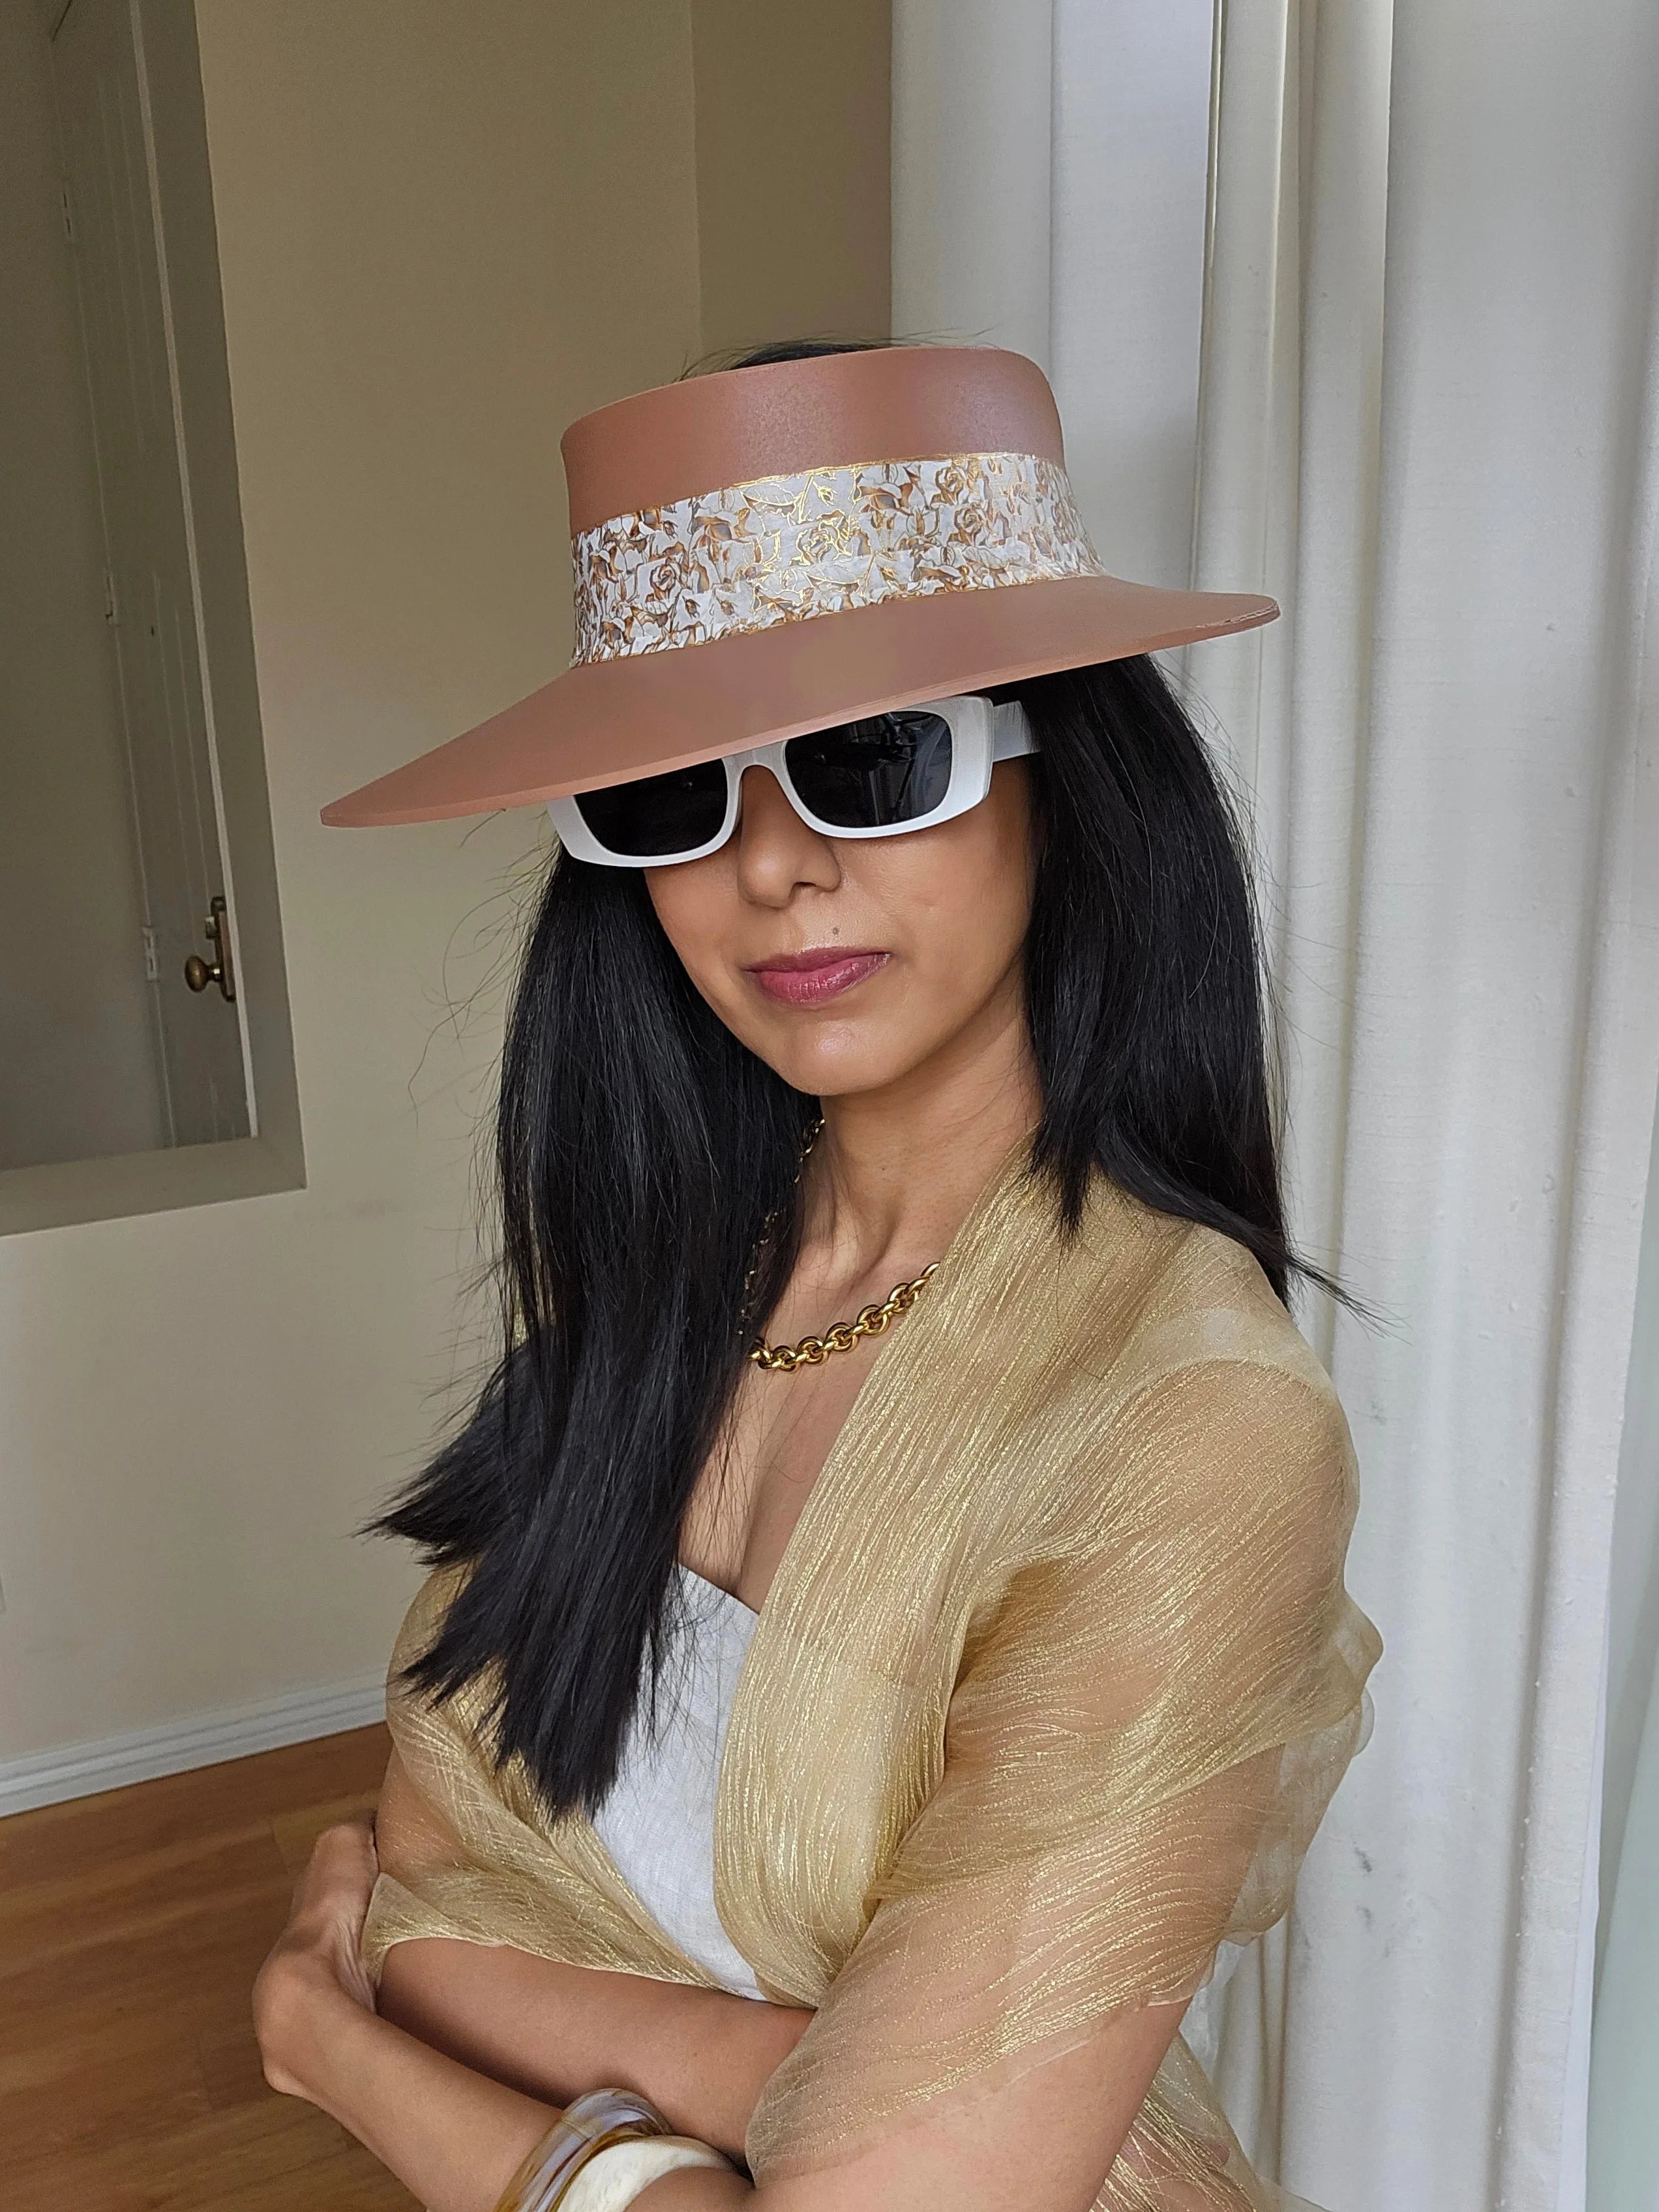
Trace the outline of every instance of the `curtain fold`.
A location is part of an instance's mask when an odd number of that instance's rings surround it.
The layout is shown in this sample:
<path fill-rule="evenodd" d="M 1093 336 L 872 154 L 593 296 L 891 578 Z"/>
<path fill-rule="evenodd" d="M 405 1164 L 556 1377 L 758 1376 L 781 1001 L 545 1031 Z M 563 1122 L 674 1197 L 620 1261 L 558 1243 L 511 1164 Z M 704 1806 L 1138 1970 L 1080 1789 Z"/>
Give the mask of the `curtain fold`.
<path fill-rule="evenodd" d="M 1606 1784 L 1601 1862 L 1601 1921 L 1589 2082 L 1588 2212 L 1653 2212 L 1659 2204 L 1659 2132 L 1653 2125 L 1654 2087 L 1659 2081 L 1659 1124 L 1656 1121 L 1617 1500 L 1609 1636 Z"/>
<path fill-rule="evenodd" d="M 990 311 L 1006 224 L 976 261 L 973 192 L 950 165 L 1050 168 L 1049 204 L 1028 235 L 1047 271 L 1046 349 L 1069 430 L 1089 457 L 1085 514 L 1124 568 L 1152 575 L 1171 532 L 1190 526 L 1195 582 L 1277 595 L 1280 624 L 1188 654 L 1184 681 L 1224 738 L 1252 810 L 1282 1030 L 1297 1231 L 1382 1317 L 1374 1329 L 1325 1310 L 1306 1318 L 1348 1406 L 1364 1481 L 1351 1576 L 1389 1645 L 1376 1681 L 1377 1728 L 1310 1854 L 1291 1917 L 1208 2004 L 1220 2083 L 1252 2154 L 1331 2212 L 1574 2212 L 1583 2203 L 1584 1997 L 1595 1893 L 1591 1836 L 1613 1510 L 1659 1051 L 1659 795 L 1651 647 L 1655 245 L 1659 194 L 1659 10 L 1643 0 L 1219 0 L 1206 222 L 1190 172 L 1169 182 L 1161 264 L 1104 246 L 1133 205 L 1136 133 L 1098 118 L 1157 116 L 1178 137 L 1211 85 L 1145 59 L 1167 15 L 1165 60 L 1194 26 L 1182 4 L 1092 9 L 1042 0 L 896 0 L 895 330 L 1021 343 Z M 1166 475 L 1158 521 L 1129 500 L 1149 380 L 1130 349 L 1055 343 L 1075 295 L 1106 335 L 1114 313 L 1150 319 L 1170 398 L 1192 410 L 1196 500 Z M 998 111 L 989 24 L 1033 26 L 1051 81 L 1025 167 L 1006 145 L 1036 98 Z M 910 118 L 937 99 L 939 54 L 996 129 L 932 150 L 926 204 L 905 159 Z M 1173 304 L 1202 282 L 1201 377 Z M 973 267 L 973 313 L 952 313 L 951 271 Z"/>

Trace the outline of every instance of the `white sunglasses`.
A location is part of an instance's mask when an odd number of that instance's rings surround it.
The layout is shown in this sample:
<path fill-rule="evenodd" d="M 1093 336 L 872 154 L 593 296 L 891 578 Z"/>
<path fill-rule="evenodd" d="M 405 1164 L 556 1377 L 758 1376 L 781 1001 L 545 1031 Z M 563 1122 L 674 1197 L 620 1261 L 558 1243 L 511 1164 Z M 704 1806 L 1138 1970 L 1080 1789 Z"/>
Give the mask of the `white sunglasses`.
<path fill-rule="evenodd" d="M 995 762 L 1036 752 L 1036 744 L 1022 708 L 969 695 L 903 708 L 725 756 L 710 762 L 549 801 L 549 811 L 563 848 L 577 860 L 612 866 L 659 866 L 695 860 L 715 851 L 730 837 L 738 820 L 742 775 L 751 764 L 770 769 L 800 819 L 823 836 L 837 839 L 879 838 L 933 827 L 966 812 L 987 797 Z"/>

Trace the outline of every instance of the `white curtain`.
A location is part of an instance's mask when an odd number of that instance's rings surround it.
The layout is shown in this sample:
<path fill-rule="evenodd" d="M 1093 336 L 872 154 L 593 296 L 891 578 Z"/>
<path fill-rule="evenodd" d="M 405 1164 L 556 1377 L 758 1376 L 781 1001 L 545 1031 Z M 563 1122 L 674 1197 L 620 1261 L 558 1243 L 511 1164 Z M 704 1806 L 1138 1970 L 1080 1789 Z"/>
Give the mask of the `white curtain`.
<path fill-rule="evenodd" d="M 1252 796 L 1286 1045 L 1294 1207 L 1301 1237 L 1384 1315 L 1381 1329 L 1310 1313 L 1356 1431 L 1365 1492 L 1351 1578 L 1389 1645 L 1376 1684 L 1379 1723 L 1310 1857 L 1291 1923 L 1243 1965 L 1210 2008 L 1229 2106 L 1263 2164 L 1332 2212 L 1577 2212 L 1583 2206 L 1598 1743 L 1612 1518 L 1659 1050 L 1659 708 L 1653 551 L 1659 8 L 1643 0 L 1224 0 L 1212 15 L 1190 0 L 896 0 L 894 120 L 895 330 L 1022 344 L 1051 368 L 1097 542 L 1127 573 L 1217 586 L 1273 591 L 1286 616 L 1266 633 L 1193 653 L 1188 672 Z"/>
<path fill-rule="evenodd" d="M 1656 2212 L 1659 2205 L 1659 2127 L 1655 2126 L 1655 2095 L 1659 2084 L 1659 1123 L 1656 1121 L 1617 1502 L 1610 1613 L 1606 1778 L 1601 1861 L 1601 1915 L 1589 2116 L 1589 2212 Z"/>

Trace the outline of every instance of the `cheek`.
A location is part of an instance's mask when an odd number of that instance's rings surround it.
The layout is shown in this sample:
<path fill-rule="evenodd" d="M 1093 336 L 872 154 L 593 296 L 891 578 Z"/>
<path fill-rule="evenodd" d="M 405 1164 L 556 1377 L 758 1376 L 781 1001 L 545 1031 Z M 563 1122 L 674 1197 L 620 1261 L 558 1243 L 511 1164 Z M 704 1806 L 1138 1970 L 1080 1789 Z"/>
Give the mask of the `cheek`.
<path fill-rule="evenodd" d="M 674 867 L 645 870 L 647 889 L 660 926 L 693 981 L 708 995 L 716 991 L 726 964 L 721 956 L 722 943 L 730 928 L 735 901 L 735 890 L 725 851 Z"/>
<path fill-rule="evenodd" d="M 1029 815 L 1023 783 L 997 790 L 981 805 L 938 831 L 921 835 L 909 853 L 896 840 L 891 850 L 893 880 L 884 887 L 885 901 L 895 912 L 906 914 L 911 958 L 949 1000 L 959 1000 L 994 984 L 1018 957 L 1029 926 L 1033 880 Z"/>
<path fill-rule="evenodd" d="M 1030 898 L 1023 868 L 989 865 L 966 877 L 957 873 L 911 905 L 912 926 L 908 933 L 912 966 L 919 980 L 925 979 L 941 1008 L 963 1013 L 997 984 L 1019 955 L 1029 922 Z"/>

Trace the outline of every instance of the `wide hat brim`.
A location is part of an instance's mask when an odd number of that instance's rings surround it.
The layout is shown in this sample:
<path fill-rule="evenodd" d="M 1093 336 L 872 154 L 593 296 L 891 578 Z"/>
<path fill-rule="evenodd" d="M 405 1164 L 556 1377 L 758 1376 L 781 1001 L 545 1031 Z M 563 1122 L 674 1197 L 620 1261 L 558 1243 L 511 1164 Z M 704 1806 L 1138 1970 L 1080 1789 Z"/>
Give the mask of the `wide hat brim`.
<path fill-rule="evenodd" d="M 321 819 L 337 826 L 380 826 L 456 817 L 525 805 L 692 764 L 864 715 L 1244 630 L 1275 618 L 1275 602 L 1258 595 L 1169 591 L 1106 576 L 1086 575 L 897 599 L 699 643 L 577 665 L 478 726 L 327 806 Z"/>

